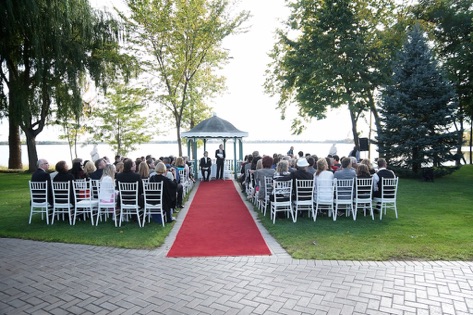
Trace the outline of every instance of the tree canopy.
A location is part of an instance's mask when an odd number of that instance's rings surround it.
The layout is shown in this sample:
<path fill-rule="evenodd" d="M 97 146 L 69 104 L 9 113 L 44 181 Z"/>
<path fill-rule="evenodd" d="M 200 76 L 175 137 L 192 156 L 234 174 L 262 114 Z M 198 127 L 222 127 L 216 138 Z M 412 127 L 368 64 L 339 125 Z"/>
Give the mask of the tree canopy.
<path fill-rule="evenodd" d="M 157 80 L 149 80 L 154 85 L 149 87 L 155 92 L 155 102 L 163 106 L 162 114 L 173 121 L 179 146 L 179 155 L 183 155 L 180 139 L 181 128 L 191 128 L 193 124 L 202 120 L 209 114 L 208 108 L 205 104 L 205 100 L 223 89 L 223 79 L 214 73 L 229 58 L 228 53 L 222 46 L 222 40 L 226 37 L 242 30 L 241 26 L 249 17 L 248 11 L 238 12 L 232 16 L 229 0 L 196 0 L 192 1 L 182 0 L 157 0 L 153 1 L 145 0 L 126 0 L 131 13 L 128 17 L 124 12 L 121 16 L 128 21 L 128 25 L 134 37 L 131 42 L 143 58 L 145 71 L 151 76 L 155 76 Z"/>
<path fill-rule="evenodd" d="M 452 130 L 457 105 L 454 89 L 444 77 L 432 55 L 421 27 L 417 24 L 409 33 L 408 39 L 394 64 L 394 71 L 392 83 L 386 86 L 382 93 L 380 108 L 383 126 L 378 132 L 379 146 L 389 164 L 395 167 L 407 168 L 417 174 L 424 166 L 441 166 L 443 162 L 455 160 L 451 151 L 455 148 L 458 140 L 456 131 Z"/>
<path fill-rule="evenodd" d="M 118 53 L 119 28 L 117 23 L 103 12 L 94 11 L 86 0 L 5 0 L 0 3 L 0 30 L 1 34 L 0 49 L 0 74 L 2 82 L 0 92 L 6 100 L 2 111 L 9 118 L 10 132 L 9 138 L 10 152 L 9 168 L 21 168 L 21 160 L 19 134 L 19 127 L 26 134 L 29 164 L 29 169 L 34 171 L 37 159 L 36 144 L 35 140 L 53 114 L 60 115 L 80 115 L 82 106 L 81 91 L 82 83 L 88 75 L 97 85 L 106 86 L 108 77 L 117 73 L 117 64 L 129 65 L 128 59 Z M 125 70 L 125 76 L 129 72 Z"/>

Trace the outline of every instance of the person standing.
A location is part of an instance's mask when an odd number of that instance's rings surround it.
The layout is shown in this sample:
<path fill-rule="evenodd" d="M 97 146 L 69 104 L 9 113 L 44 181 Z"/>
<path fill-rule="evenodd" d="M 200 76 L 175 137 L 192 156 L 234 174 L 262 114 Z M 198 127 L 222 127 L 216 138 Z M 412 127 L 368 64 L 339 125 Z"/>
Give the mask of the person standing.
<path fill-rule="evenodd" d="M 225 158 L 225 151 L 223 148 L 223 144 L 220 144 L 218 149 L 215 154 L 217 170 L 216 171 L 216 179 L 223 179 L 224 168 Z"/>
<path fill-rule="evenodd" d="M 211 160 L 208 156 L 208 151 L 205 151 L 204 154 L 204 158 L 203 156 L 200 160 L 200 164 L 199 165 L 201 170 L 202 178 L 203 181 L 209 181 L 210 177 L 212 161 Z M 207 173 L 207 177 L 206 175 Z"/>

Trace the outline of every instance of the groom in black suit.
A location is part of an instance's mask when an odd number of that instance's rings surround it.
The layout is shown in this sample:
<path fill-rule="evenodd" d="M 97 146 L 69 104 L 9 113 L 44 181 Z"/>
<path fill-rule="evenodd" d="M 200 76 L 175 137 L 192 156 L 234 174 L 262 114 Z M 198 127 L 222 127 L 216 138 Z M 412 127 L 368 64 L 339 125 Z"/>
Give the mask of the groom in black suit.
<path fill-rule="evenodd" d="M 211 160 L 208 156 L 208 151 L 205 151 L 204 154 L 204 158 L 203 156 L 200 160 L 200 164 L 199 165 L 201 170 L 202 178 L 203 181 L 209 181 L 210 178 L 212 161 Z M 208 174 L 207 175 L 207 176 L 204 175 Z"/>
<path fill-rule="evenodd" d="M 225 151 L 223 148 L 223 144 L 220 144 L 218 149 L 215 154 L 217 168 L 216 173 L 216 179 L 223 179 L 224 166 L 225 158 Z"/>

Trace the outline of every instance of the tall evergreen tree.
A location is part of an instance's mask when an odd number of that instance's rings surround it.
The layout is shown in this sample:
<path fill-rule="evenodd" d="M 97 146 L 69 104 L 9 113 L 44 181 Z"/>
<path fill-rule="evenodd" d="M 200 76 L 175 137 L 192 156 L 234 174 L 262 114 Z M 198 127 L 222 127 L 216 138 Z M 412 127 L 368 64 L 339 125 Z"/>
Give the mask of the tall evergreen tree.
<path fill-rule="evenodd" d="M 381 106 L 380 110 L 383 127 L 378 133 L 378 138 L 380 149 L 386 156 L 390 165 L 410 169 L 417 174 L 423 165 L 441 166 L 443 162 L 454 160 L 454 150 L 458 140 L 457 131 L 451 131 L 457 106 L 456 99 L 453 87 L 446 81 L 438 69 L 437 63 L 433 58 L 422 29 L 419 25 L 415 25 L 408 35 L 408 39 L 394 64 L 394 72 L 391 84 L 387 85 L 382 93 Z"/>

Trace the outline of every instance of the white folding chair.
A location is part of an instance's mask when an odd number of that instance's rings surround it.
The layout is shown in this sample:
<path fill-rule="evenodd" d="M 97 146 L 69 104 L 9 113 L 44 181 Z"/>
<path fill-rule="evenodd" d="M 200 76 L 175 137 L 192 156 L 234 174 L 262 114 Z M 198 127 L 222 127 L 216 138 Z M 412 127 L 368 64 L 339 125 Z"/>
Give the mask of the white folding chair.
<path fill-rule="evenodd" d="M 316 221 L 317 215 L 319 211 L 323 209 L 327 209 L 329 217 L 332 216 L 332 217 L 337 215 L 334 212 L 334 180 L 330 179 L 331 180 L 325 179 L 317 179 L 316 183 L 315 200 L 315 210 L 313 213 L 313 220 Z M 333 218 L 334 222 L 337 218 Z"/>
<path fill-rule="evenodd" d="M 53 208 L 51 224 L 53 224 L 56 216 L 59 218 L 59 215 L 62 214 L 62 220 L 64 220 L 64 215 L 67 214 L 70 226 L 72 224 L 72 210 L 74 206 L 71 202 L 71 191 L 72 193 L 70 182 L 69 181 L 65 182 L 52 182 L 53 202 Z"/>
<path fill-rule="evenodd" d="M 333 220 L 336 221 L 336 216 L 337 218 L 339 208 L 341 207 L 345 208 L 346 217 L 351 213 L 354 221 L 356 219 L 356 215 L 354 214 L 353 207 L 353 187 L 354 179 L 334 179 L 335 192 L 335 196 L 334 201 L 335 207 Z"/>
<path fill-rule="evenodd" d="M 313 197 L 314 189 L 313 190 L 314 184 L 314 179 L 296 179 L 295 196 L 294 202 L 295 222 L 297 221 L 298 211 L 307 211 L 309 216 L 313 213 L 314 209 L 314 201 Z"/>
<path fill-rule="evenodd" d="M 33 214 L 41 214 L 42 221 L 45 214 L 47 224 L 49 224 L 49 210 L 50 206 L 48 202 L 48 188 L 47 181 L 41 182 L 35 182 L 29 181 L 30 199 L 30 209 L 29 224 L 31 224 Z"/>
<path fill-rule="evenodd" d="M 165 224 L 163 205 L 163 182 L 146 182 L 148 183 L 143 182 L 144 200 L 144 211 L 142 223 L 143 227 L 147 218 L 149 224 L 152 215 L 159 215 L 161 219 L 162 225 L 164 228 Z"/>
<path fill-rule="evenodd" d="M 396 218 L 398 218 L 397 206 L 396 202 L 397 196 L 398 181 L 398 177 L 394 178 L 382 178 L 381 197 L 377 197 L 373 198 L 373 202 L 380 205 L 380 221 L 382 218 L 384 212 L 385 215 L 388 208 L 394 210 Z"/>
<path fill-rule="evenodd" d="M 117 227 L 116 201 L 116 195 L 115 186 L 113 182 L 99 182 L 96 184 L 98 191 L 98 205 L 96 227 L 103 216 L 105 223 L 110 214 L 111 214 L 115 224 L 115 227 Z"/>
<path fill-rule="evenodd" d="M 275 223 L 277 212 L 286 212 L 287 217 L 291 216 L 294 223 L 295 222 L 292 204 L 292 185 L 293 181 L 291 180 L 283 181 L 279 181 L 273 180 L 273 189 L 272 193 L 273 199 L 271 202 L 271 217 L 273 220 L 273 224 Z"/>
<path fill-rule="evenodd" d="M 263 214 L 265 217 L 267 209 L 270 204 L 270 198 L 272 194 L 273 186 L 273 177 L 267 176 L 264 177 L 265 183 L 265 188 L 264 186 L 265 192 L 264 198 L 262 202 Z"/>
<path fill-rule="evenodd" d="M 233 178 L 232 177 L 233 171 L 233 166 L 232 164 L 233 160 L 225 160 L 224 163 L 223 174 L 223 178 L 224 180 Z"/>
<path fill-rule="evenodd" d="M 183 187 L 183 195 L 186 196 L 190 190 L 190 182 L 191 182 L 188 178 L 185 169 L 178 169 L 179 176 L 180 178 L 180 182 Z"/>
<path fill-rule="evenodd" d="M 94 200 L 94 199 L 98 199 L 99 192 L 100 180 L 95 179 L 91 179 L 90 182 L 91 182 L 92 194 L 91 198 Z"/>
<path fill-rule="evenodd" d="M 75 201 L 74 206 L 74 212 L 73 225 L 75 225 L 78 214 L 82 214 L 85 221 L 89 215 L 91 223 L 94 226 L 94 216 L 98 207 L 98 200 L 92 199 L 93 195 L 93 192 L 90 181 L 73 181 L 74 197 Z"/>
<path fill-rule="evenodd" d="M 373 178 L 357 178 L 355 184 L 355 192 L 353 202 L 354 200 L 354 220 L 356 220 L 357 212 L 359 208 L 363 207 L 364 216 L 366 216 L 366 210 L 369 209 L 371 217 L 374 221 L 374 215 L 372 206 Z"/>
<path fill-rule="evenodd" d="M 141 223 L 140 214 L 140 209 L 138 201 L 138 182 L 131 182 L 133 183 L 125 182 L 119 182 L 120 204 L 120 212 L 119 227 L 124 219 L 124 215 L 128 219 L 131 214 L 135 214 L 138 222 L 138 226 L 142 227 Z"/>
<path fill-rule="evenodd" d="M 251 199 L 254 193 L 254 175 L 249 169 L 246 171 L 245 186 L 245 191 L 249 200 Z"/>

